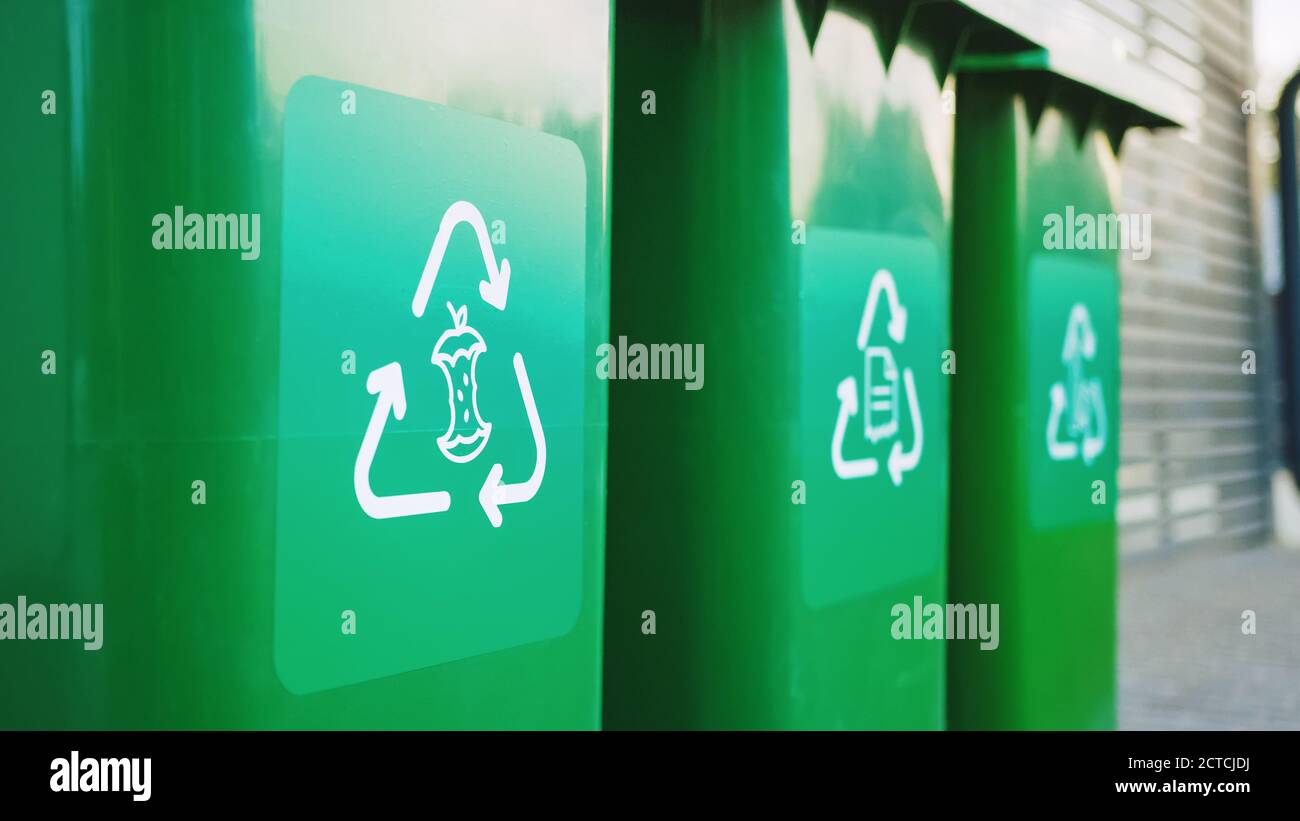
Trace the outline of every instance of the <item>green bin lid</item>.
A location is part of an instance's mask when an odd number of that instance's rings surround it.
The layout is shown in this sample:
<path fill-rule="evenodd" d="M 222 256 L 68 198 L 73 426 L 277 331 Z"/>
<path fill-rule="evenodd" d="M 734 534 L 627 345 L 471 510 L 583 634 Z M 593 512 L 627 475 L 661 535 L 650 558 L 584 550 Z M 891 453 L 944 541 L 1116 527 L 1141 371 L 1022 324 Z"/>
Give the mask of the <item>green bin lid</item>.
<path fill-rule="evenodd" d="M 959 0 L 963 5 L 999 26 L 1012 30 L 1034 45 L 1031 49 L 983 51 L 973 41 L 958 59 L 958 70 L 970 72 L 1027 72 L 1048 74 L 1074 85 L 1076 91 L 1090 92 L 1103 98 L 1112 117 L 1111 128 L 1187 126 L 1196 118 L 1198 103 L 1194 95 L 1173 80 L 1136 61 L 1118 57 L 1100 36 L 1090 37 L 1061 19 L 1060 6 L 1028 0 Z"/>

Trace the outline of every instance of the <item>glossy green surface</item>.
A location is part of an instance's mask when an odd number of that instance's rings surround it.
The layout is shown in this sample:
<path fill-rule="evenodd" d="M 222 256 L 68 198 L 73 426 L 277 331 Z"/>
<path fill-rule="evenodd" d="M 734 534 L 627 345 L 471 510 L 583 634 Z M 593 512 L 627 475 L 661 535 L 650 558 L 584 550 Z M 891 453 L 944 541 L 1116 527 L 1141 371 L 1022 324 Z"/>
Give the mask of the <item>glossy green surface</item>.
<path fill-rule="evenodd" d="M 562 137 L 576 144 L 586 178 L 582 294 L 565 301 L 566 321 L 590 351 L 607 336 L 607 159 L 610 20 L 607 2 L 570 2 L 561 10 L 498 2 L 266 2 L 87 2 L 23 3 L 4 22 L 3 86 L 14 114 L 4 156 L 14 188 L 30 194 L 4 203 L 5 278 L 24 277 L 23 302 L 6 305 L 4 382 L 5 418 L 5 458 L 25 469 L 6 472 L 0 600 L 99 601 L 106 607 L 104 649 L 89 653 L 73 642 L 6 642 L 0 646 L 0 727 L 597 727 L 599 718 L 605 392 L 590 370 L 580 371 L 581 415 L 559 421 L 582 456 L 581 488 L 570 488 L 582 510 L 576 623 L 556 637 L 305 696 L 291 694 L 276 675 L 274 645 L 280 354 L 282 144 L 288 91 L 301 76 L 318 75 L 448 106 Z M 249 261 L 232 251 L 154 250 L 152 218 L 179 205 L 189 212 L 260 213 L 261 256 Z M 41 117 L 40 90 L 60 88 L 57 117 Z M 41 350 L 58 349 L 58 374 L 41 375 Z M 206 505 L 191 504 L 195 480 L 206 482 Z M 321 360 L 338 374 L 339 351 L 330 349 Z M 364 395 L 365 360 L 353 378 Z M 486 163 L 500 145 L 479 144 Z M 304 470 L 304 485 L 325 480 Z"/>
<path fill-rule="evenodd" d="M 1114 509 L 1118 438 L 1118 275 L 1116 251 L 1044 249 L 1044 218 L 1049 214 L 1113 212 L 1114 158 L 1105 135 L 1087 124 L 1071 101 L 1047 104 L 1037 119 L 1033 102 L 1049 80 L 1040 75 L 960 73 L 954 185 L 953 339 L 960 366 L 953 384 L 949 600 L 1000 605 L 1001 642 L 997 650 L 981 650 L 976 642 L 948 643 L 948 719 L 953 728 L 1110 729 L 1115 723 L 1116 557 Z M 1100 380 L 1108 432 L 1105 445 L 1091 460 L 1048 458 L 1052 384 L 1069 381 L 1062 351 L 1072 307 L 1086 304 L 1097 342 L 1084 376 Z M 1104 504 L 1098 501 L 1096 482 L 1104 482 Z"/>
<path fill-rule="evenodd" d="M 917 237 L 817 227 L 801 253 L 801 413 L 802 475 L 817 497 L 802 508 L 800 581 L 805 605 L 818 613 L 931 574 L 942 560 L 947 534 L 943 516 L 922 515 L 946 494 L 947 450 L 946 397 L 947 377 L 938 367 L 947 344 L 947 265 L 936 244 Z"/>
<path fill-rule="evenodd" d="M 68 355 L 73 332 L 69 310 L 73 248 L 67 237 L 71 218 L 69 148 L 72 137 L 66 14 L 61 4 L 32 0 L 7 4 L 10 12 L 0 17 L 0 103 L 6 112 L 0 167 L 9 183 L 0 199 L 0 277 L 10 292 L 0 303 L 0 420 L 0 448 L 6 465 L 0 513 L 0 600 L 14 605 L 17 594 L 46 595 L 57 601 L 85 601 L 100 588 L 92 553 L 75 539 L 72 459 L 67 449 L 71 423 L 73 358 Z M 96 701 L 82 698 L 86 688 L 96 688 L 107 670 L 93 654 L 67 648 L 54 652 L 39 643 L 5 641 L 0 647 L 0 726 L 48 726 L 65 716 L 72 726 L 100 720 L 104 712 Z M 55 352 L 55 374 L 42 373 L 43 351 Z M 52 115 L 42 113 L 43 91 L 54 92 Z"/>
<path fill-rule="evenodd" d="M 583 605 L 584 379 L 591 378 L 584 338 L 584 227 L 586 183 L 580 150 L 569 140 L 377 90 L 309 77 L 294 84 L 286 109 L 276 561 L 275 668 L 293 692 L 312 692 L 564 636 L 574 628 Z M 483 487 L 524 485 L 537 470 L 537 483 L 509 504 L 484 503 Z M 350 610 L 365 627 L 344 634 L 339 615 Z M 534 440 L 527 402 L 536 414 L 541 438 Z M 433 267 L 425 267 L 433 248 L 445 249 Z M 351 94 L 357 114 L 342 114 Z M 344 368 L 350 350 L 360 367 Z M 490 243 L 485 257 L 477 231 Z"/>
<path fill-rule="evenodd" d="M 947 347 L 947 240 L 952 117 L 944 112 L 933 43 L 948 44 L 943 27 L 915 23 L 894 51 L 876 31 L 888 21 L 833 8 L 823 19 L 812 51 L 796 3 L 765 2 L 618 4 L 616 31 L 614 229 L 610 333 L 635 341 L 703 343 L 707 365 L 703 390 L 686 392 L 680 382 L 611 382 L 605 717 L 610 727 L 942 727 L 944 649 L 939 641 L 895 641 L 890 634 L 892 604 L 943 597 L 946 393 L 937 352 Z M 864 371 L 856 339 L 873 273 L 886 264 L 899 269 L 903 301 L 914 313 L 899 364 L 913 367 L 924 397 L 928 460 L 906 479 L 920 492 L 899 495 L 881 463 L 879 475 L 846 482 L 832 473 L 831 452 L 841 379 Z M 862 458 L 870 454 L 860 414 L 849 426 Z M 922 517 L 934 526 L 906 535 L 902 521 Z M 656 113 L 643 113 L 644 91 L 655 91 Z M 655 634 L 643 633 L 647 609 L 655 612 Z M 796 481 L 806 489 L 803 505 L 795 503 Z"/>

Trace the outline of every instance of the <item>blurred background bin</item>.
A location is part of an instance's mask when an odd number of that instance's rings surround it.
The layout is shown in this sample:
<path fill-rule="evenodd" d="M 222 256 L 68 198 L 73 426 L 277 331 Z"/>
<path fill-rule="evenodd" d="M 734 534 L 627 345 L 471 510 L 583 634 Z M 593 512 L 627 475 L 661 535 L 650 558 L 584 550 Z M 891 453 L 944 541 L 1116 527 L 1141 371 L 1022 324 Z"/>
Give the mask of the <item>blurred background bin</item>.
<path fill-rule="evenodd" d="M 1168 126 L 1180 120 L 1175 94 L 1162 102 L 1163 85 L 1136 66 L 1119 67 L 1107 55 L 1036 46 L 1024 52 L 992 55 L 971 48 L 959 61 L 954 186 L 953 336 L 961 367 L 953 383 L 949 600 L 999 606 L 1001 639 L 995 650 L 956 640 L 948 645 L 948 721 L 952 728 L 1105 729 L 1115 725 L 1116 649 L 1116 470 L 1119 447 L 1119 254 L 1150 255 L 1151 215 L 1115 213 L 1118 188 L 1116 154 L 1126 129 L 1135 126 Z M 973 3 L 992 15 L 1003 13 L 996 3 Z"/>
<path fill-rule="evenodd" d="M 941 602 L 945 592 L 948 396 L 948 258 L 953 110 L 944 89 L 951 63 L 969 31 L 997 29 L 957 3 L 886 2 L 678 2 L 617 4 L 611 334 L 631 344 L 701 344 L 705 366 L 698 391 L 680 381 L 611 381 L 604 719 L 608 727 L 939 728 L 944 722 L 944 650 L 941 641 L 900 640 L 891 633 L 895 607 Z"/>
<path fill-rule="evenodd" d="M 322 75 L 360 88 L 356 123 L 401 95 L 559 136 L 577 146 L 585 238 L 572 274 L 585 295 L 565 306 L 585 352 L 607 335 L 606 155 L 608 151 L 609 5 L 601 0 L 541 8 L 528 3 L 231 1 L 185 3 L 68 1 L 6 3 L 2 81 L 10 112 L 5 161 L 12 190 L 28 194 L 5 199 L 0 244 L 19 249 L 23 299 L 4 308 L 5 398 L 5 453 L 14 455 L 5 488 L 1 599 L 104 603 L 107 641 L 97 653 L 70 642 L 5 642 L 0 726 L 11 728 L 516 727 L 596 728 L 599 723 L 605 389 L 576 357 L 571 364 L 583 414 L 546 420 L 581 465 L 574 550 L 580 557 L 571 628 L 546 639 L 342 686 L 295 695 L 278 675 L 276 639 L 278 389 L 285 377 L 280 360 L 282 152 L 289 90 L 305 75 Z M 188 211 L 261 214 L 261 257 L 245 261 L 238 252 L 167 252 L 151 247 L 152 217 L 180 205 Z M 361 353 L 356 375 L 340 376 L 340 351 L 328 350 L 321 366 L 365 402 L 366 373 L 383 363 L 379 350 Z M 409 280 L 413 291 L 438 222 L 431 220 Z M 335 483 L 321 475 L 297 475 L 305 488 Z M 385 629 L 361 612 L 357 635 Z M 475 627 L 455 620 L 438 628 L 449 636 Z M 390 640 L 416 646 L 431 636 L 414 632 Z M 46 349 L 57 353 L 57 372 L 42 373 Z M 57 95 L 56 113 L 41 112 L 47 88 Z M 347 434 L 354 452 L 369 412 Z M 517 284 L 536 275 L 517 257 Z M 205 504 L 195 504 L 196 480 L 204 481 Z"/>

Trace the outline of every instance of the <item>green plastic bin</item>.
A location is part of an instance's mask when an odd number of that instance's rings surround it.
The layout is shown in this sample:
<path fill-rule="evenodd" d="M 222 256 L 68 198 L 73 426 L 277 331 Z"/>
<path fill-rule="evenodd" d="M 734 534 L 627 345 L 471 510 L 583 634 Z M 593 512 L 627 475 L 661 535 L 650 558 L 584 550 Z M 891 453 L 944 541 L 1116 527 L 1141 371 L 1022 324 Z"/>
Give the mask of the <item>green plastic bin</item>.
<path fill-rule="evenodd" d="M 973 49 L 959 60 L 954 175 L 953 340 L 960 361 L 952 392 L 949 600 L 999 608 L 1000 637 L 995 649 L 956 640 L 948 645 L 948 721 L 954 729 L 1103 729 L 1115 726 L 1116 632 L 1116 472 L 1119 459 L 1119 256 L 1149 257 L 1152 225 L 1139 214 L 1117 214 L 1118 146 L 1127 127 L 1172 125 L 1181 115 L 1150 100 L 1154 81 L 1139 66 L 1111 67 L 1108 56 L 1037 46 L 1023 52 L 989 56 Z"/>
<path fill-rule="evenodd" d="M 8 3 L 0 27 L 0 85 L 10 112 L 3 158 L 11 191 L 0 216 L 7 279 L 20 287 L 2 309 L 5 477 L 0 602 L 102 603 L 105 635 L 98 651 L 68 640 L 0 642 L 0 728 L 599 727 L 607 390 L 590 369 L 590 351 L 608 335 L 608 184 L 610 5 L 602 0 L 568 0 L 564 5 L 410 0 L 365 4 L 316 0 Z M 45 90 L 56 92 L 56 110 L 43 112 Z"/>
<path fill-rule="evenodd" d="M 953 120 L 945 79 L 968 30 L 988 23 L 955 3 L 619 2 L 616 13 L 611 334 L 625 345 L 702 345 L 703 380 L 611 379 L 604 715 L 609 728 L 940 728 L 944 722 L 943 642 L 894 638 L 895 607 L 941 602 L 945 593 L 949 378 L 942 369 L 949 342 L 949 246 Z"/>

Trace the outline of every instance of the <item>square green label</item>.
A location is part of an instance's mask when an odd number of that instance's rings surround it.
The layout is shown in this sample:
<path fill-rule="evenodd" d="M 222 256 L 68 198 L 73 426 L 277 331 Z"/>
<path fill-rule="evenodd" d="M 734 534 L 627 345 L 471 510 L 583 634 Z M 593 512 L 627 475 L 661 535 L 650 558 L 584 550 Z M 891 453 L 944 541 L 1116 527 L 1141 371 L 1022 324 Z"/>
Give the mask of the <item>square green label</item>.
<path fill-rule="evenodd" d="M 1041 530 L 1114 518 L 1115 484 L 1119 435 L 1119 381 L 1118 286 L 1116 269 L 1112 266 L 1066 253 L 1050 252 L 1037 254 L 1030 260 L 1028 281 L 1030 327 L 1029 368 L 1029 510 L 1031 527 Z"/>
<path fill-rule="evenodd" d="M 285 112 L 275 615 L 275 668 L 287 689 L 302 694 L 400 673 L 563 635 L 575 625 L 582 603 L 585 242 L 586 175 L 578 148 L 566 139 L 355 85 L 307 76 L 291 89 Z"/>
<path fill-rule="evenodd" d="M 942 369 L 948 338 L 947 286 L 936 247 L 924 239 L 817 227 L 809 231 L 801 265 L 801 431 L 806 503 L 800 508 L 802 587 L 807 606 L 820 609 L 930 573 L 941 563 L 946 536 L 948 389 Z"/>

